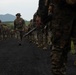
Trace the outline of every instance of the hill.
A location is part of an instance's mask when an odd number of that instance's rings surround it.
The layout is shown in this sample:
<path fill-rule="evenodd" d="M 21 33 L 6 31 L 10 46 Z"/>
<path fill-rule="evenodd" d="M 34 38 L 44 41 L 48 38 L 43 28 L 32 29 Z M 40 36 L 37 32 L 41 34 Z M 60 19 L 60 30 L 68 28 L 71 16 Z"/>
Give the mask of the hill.
<path fill-rule="evenodd" d="M 6 14 L 4 15 L 0 15 L 0 20 L 4 21 L 2 22 L 9 21 L 14 21 L 15 17 L 15 16 L 10 14 Z"/>
<path fill-rule="evenodd" d="M 6 14 L 4 15 L 0 14 L 0 20 L 3 22 L 10 22 L 14 21 L 16 17 L 15 16 L 10 14 Z M 25 20 L 25 21 L 29 22 L 26 20 Z"/>

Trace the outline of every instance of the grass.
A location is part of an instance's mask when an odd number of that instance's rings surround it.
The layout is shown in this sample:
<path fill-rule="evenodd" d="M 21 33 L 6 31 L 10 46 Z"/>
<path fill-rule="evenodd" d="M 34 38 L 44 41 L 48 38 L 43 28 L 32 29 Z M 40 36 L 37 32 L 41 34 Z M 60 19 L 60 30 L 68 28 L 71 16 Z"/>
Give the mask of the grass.
<path fill-rule="evenodd" d="M 6 22 L 4 22 L 9 28 L 13 29 L 14 25 L 14 22 L 10 21 Z M 26 26 L 28 26 L 29 22 L 30 21 L 25 21 Z"/>

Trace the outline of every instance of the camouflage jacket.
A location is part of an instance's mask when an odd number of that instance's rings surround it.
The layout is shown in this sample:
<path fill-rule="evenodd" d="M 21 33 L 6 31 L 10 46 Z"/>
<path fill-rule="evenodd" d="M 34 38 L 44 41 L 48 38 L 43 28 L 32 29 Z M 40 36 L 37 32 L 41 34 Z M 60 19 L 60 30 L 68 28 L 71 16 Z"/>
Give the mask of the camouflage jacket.
<path fill-rule="evenodd" d="M 18 18 L 20 19 L 15 19 L 14 22 L 14 29 L 21 29 L 19 30 L 23 29 L 25 22 L 22 18 Z"/>
<path fill-rule="evenodd" d="M 47 0 L 39 0 L 39 5 L 37 13 L 38 13 L 41 18 L 42 22 L 44 23 L 46 18 L 48 17 L 48 11 L 49 1 L 51 0 L 48 0 L 47 5 L 45 5 L 46 1 Z"/>

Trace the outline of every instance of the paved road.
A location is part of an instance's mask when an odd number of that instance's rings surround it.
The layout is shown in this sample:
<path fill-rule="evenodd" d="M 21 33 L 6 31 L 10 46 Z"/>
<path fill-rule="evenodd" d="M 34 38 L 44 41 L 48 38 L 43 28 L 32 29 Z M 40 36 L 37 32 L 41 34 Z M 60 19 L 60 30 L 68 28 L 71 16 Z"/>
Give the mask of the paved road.
<path fill-rule="evenodd" d="M 51 64 L 50 57 L 50 49 L 46 50 L 43 50 L 39 48 L 37 48 L 35 44 L 31 43 L 29 43 L 29 41 L 25 39 L 23 42 L 23 45 L 22 46 L 18 46 L 18 44 L 17 40 L 12 38 L 13 39 L 9 39 L 5 41 L 0 41 L 0 75 L 52 75 L 50 71 L 51 70 L 51 66 L 50 62 Z M 67 71 L 68 74 L 66 75 L 76 75 L 76 68 L 74 65 L 73 67 L 73 62 L 75 58 L 75 56 L 70 54 L 69 55 Z"/>

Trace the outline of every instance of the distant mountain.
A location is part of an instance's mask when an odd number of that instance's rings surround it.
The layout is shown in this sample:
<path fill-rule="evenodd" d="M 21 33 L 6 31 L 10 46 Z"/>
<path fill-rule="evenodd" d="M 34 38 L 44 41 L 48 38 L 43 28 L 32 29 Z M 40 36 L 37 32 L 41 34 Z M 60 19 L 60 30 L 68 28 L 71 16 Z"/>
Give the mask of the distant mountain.
<path fill-rule="evenodd" d="M 4 22 L 7 21 L 14 21 L 15 20 L 15 16 L 10 14 L 6 14 L 4 15 L 0 15 L 0 20 Z"/>

